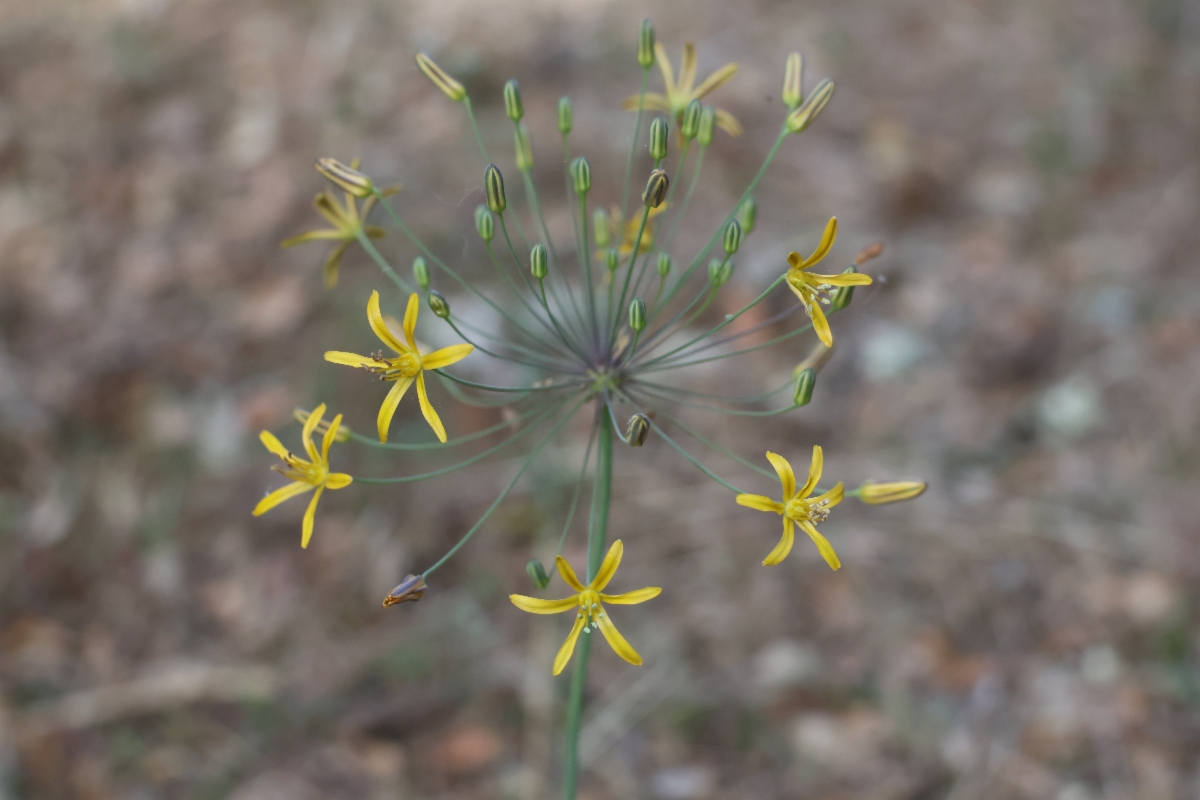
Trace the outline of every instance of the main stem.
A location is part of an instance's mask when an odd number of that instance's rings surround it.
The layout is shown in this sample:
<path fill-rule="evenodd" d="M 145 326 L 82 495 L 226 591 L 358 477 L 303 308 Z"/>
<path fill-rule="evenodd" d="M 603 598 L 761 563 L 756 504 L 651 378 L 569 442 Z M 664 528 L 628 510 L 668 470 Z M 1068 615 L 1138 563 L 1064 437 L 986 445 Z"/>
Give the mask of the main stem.
<path fill-rule="evenodd" d="M 606 541 L 611 494 L 613 439 L 612 428 L 604 417 L 607 413 L 603 400 L 597 399 L 597 423 L 598 452 L 589 522 L 587 576 L 588 583 L 595 579 L 604 555 Z M 579 753 L 578 749 L 589 654 L 595 634 L 581 636 L 577 652 L 567 711 L 567 737 L 564 773 L 564 800 L 575 800 L 578 783 Z"/>

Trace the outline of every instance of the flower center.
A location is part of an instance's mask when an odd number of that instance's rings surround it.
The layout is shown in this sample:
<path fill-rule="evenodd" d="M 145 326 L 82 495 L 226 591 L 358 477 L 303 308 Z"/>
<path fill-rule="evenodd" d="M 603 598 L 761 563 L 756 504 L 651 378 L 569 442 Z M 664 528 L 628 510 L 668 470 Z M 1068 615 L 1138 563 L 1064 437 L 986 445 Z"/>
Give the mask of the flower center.
<path fill-rule="evenodd" d="M 284 465 L 273 465 L 271 469 L 291 480 L 305 483 L 316 486 L 323 483 L 327 475 L 327 470 L 324 464 L 320 462 L 312 463 L 300 458 L 289 452 L 286 457 L 281 457 Z"/>
<path fill-rule="evenodd" d="M 599 628 L 598 619 L 605 617 L 605 612 L 600 602 L 599 593 L 590 589 L 585 589 L 579 596 L 579 608 L 577 614 L 577 619 L 585 619 L 583 632 L 590 632 L 590 628 Z"/>
<path fill-rule="evenodd" d="M 421 370 L 420 359 L 417 354 L 410 352 L 402 353 L 392 358 L 385 358 L 381 351 L 372 354 L 375 364 L 365 367 L 371 372 L 380 376 L 381 381 L 395 381 L 415 377 Z"/>
<path fill-rule="evenodd" d="M 815 524 L 823 522 L 829 517 L 831 509 L 828 500 L 821 500 L 805 498 L 795 498 L 787 503 L 785 512 L 786 516 L 796 522 L 810 522 Z"/>

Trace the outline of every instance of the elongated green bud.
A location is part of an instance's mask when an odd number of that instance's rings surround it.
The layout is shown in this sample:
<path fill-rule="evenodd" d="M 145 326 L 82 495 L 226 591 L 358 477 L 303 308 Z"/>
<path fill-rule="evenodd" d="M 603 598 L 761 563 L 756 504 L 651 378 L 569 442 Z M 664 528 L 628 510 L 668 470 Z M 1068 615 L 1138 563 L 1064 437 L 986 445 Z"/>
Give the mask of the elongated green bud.
<path fill-rule="evenodd" d="M 526 569 L 529 577 L 534 586 L 538 589 L 543 589 L 547 587 L 551 579 L 550 575 L 546 571 L 541 561 L 535 557 L 528 562 Z"/>
<path fill-rule="evenodd" d="M 364 198 L 370 196 L 374 191 L 373 183 L 367 175 L 332 158 L 321 158 L 316 161 L 316 169 L 326 178 L 350 194 L 358 198 Z"/>
<path fill-rule="evenodd" d="M 785 69 L 785 76 L 782 94 L 783 103 L 790 109 L 795 109 L 803 101 L 803 59 L 800 53 L 792 52 L 787 58 Z"/>
<path fill-rule="evenodd" d="M 690 141 L 696 137 L 699 131 L 702 112 L 702 105 L 698 99 L 693 99 L 685 108 L 683 119 L 680 129 L 680 133 L 686 140 Z"/>
<path fill-rule="evenodd" d="M 593 217 L 594 238 L 597 246 L 601 248 L 607 247 L 609 243 L 610 231 L 610 219 L 608 211 L 602 207 L 595 209 Z"/>
<path fill-rule="evenodd" d="M 629 445 L 633 447 L 641 447 L 645 442 L 650 431 L 650 424 L 648 419 L 645 414 L 639 413 L 632 416 L 628 422 L 626 434 L 626 439 Z"/>
<path fill-rule="evenodd" d="M 530 256 L 530 270 L 534 278 L 540 281 L 544 279 L 548 274 L 547 257 L 547 249 L 545 245 L 539 242 L 534 245 L 531 249 Z"/>
<path fill-rule="evenodd" d="M 806 405 L 810 402 L 815 385 L 817 373 L 814 368 L 810 367 L 801 371 L 797 377 L 796 386 L 793 396 L 793 401 L 795 406 L 802 406 Z"/>
<path fill-rule="evenodd" d="M 637 297 L 630 303 L 629 312 L 629 320 L 630 328 L 635 331 L 640 331 L 644 329 L 646 325 L 646 306 L 644 301 L 641 297 Z"/>
<path fill-rule="evenodd" d="M 697 137 L 697 141 L 704 147 L 709 146 L 712 142 L 715 130 L 715 109 L 711 106 L 704 106 L 702 110 Z"/>
<path fill-rule="evenodd" d="M 533 167 L 533 157 L 528 127 L 521 122 L 514 131 L 515 160 L 518 170 L 524 173 L 530 172 Z"/>
<path fill-rule="evenodd" d="M 655 62 L 655 30 L 651 20 L 647 18 L 642 21 L 639 31 L 638 44 L 638 54 L 637 59 L 640 66 L 644 69 L 648 68 Z"/>
<path fill-rule="evenodd" d="M 558 102 L 558 114 L 557 118 L 558 128 L 563 135 L 569 134 L 573 127 L 573 110 L 572 103 L 569 97 L 563 95 Z"/>
<path fill-rule="evenodd" d="M 478 234 L 485 243 L 490 243 L 494 235 L 494 230 L 495 224 L 493 216 L 485 204 L 480 204 L 475 210 L 475 223 Z"/>
<path fill-rule="evenodd" d="M 515 79 L 511 79 L 504 85 L 503 94 L 506 113 L 513 122 L 518 122 L 522 119 L 524 114 L 522 101 L 518 83 Z"/>
<path fill-rule="evenodd" d="M 590 164 L 585 157 L 581 156 L 572 161 L 570 167 L 570 172 L 576 193 L 581 196 L 585 195 L 590 191 L 592 184 L 592 178 Z"/>
<path fill-rule="evenodd" d="M 660 252 L 657 257 L 657 264 L 656 264 L 658 273 L 661 277 L 665 278 L 672 268 L 672 260 L 668 254 L 664 252 Z"/>
<path fill-rule="evenodd" d="M 649 153 L 656 161 L 660 161 L 666 157 L 667 153 L 668 131 L 668 124 L 665 117 L 659 116 L 651 122 L 650 133 Z"/>
<path fill-rule="evenodd" d="M 456 102 L 461 102 L 466 98 L 467 94 L 463 85 L 443 71 L 431 58 L 424 53 L 418 53 L 415 58 L 419 68 L 447 97 Z"/>
<path fill-rule="evenodd" d="M 506 197 L 503 178 L 499 169 L 493 164 L 489 164 L 485 169 L 485 191 L 488 208 L 494 213 L 502 213 L 506 208 Z"/>
<path fill-rule="evenodd" d="M 669 186 L 669 178 L 665 170 L 655 168 L 650 175 L 643 196 L 644 205 L 649 208 L 658 208 L 665 201 Z"/>
<path fill-rule="evenodd" d="M 615 272 L 619 267 L 620 260 L 618 250 L 610 247 L 604 250 L 604 257 L 606 265 L 609 272 Z"/>
<path fill-rule="evenodd" d="M 710 282 L 714 287 L 719 287 L 725 284 L 731 278 L 733 267 L 732 263 L 727 260 L 714 259 L 709 262 L 709 274 Z"/>
<path fill-rule="evenodd" d="M 756 225 L 757 205 L 753 197 L 748 197 L 739 208 L 737 214 L 736 218 L 742 229 L 742 234 L 747 235 L 753 232 Z"/>
<path fill-rule="evenodd" d="M 841 310 L 847 307 L 851 301 L 853 293 L 854 287 L 850 286 L 843 286 L 838 288 L 833 292 L 830 304 L 831 309 L 836 310 Z M 857 269 L 855 265 L 850 265 L 843 270 L 842 274 L 856 273 Z"/>
<path fill-rule="evenodd" d="M 813 91 L 801 105 L 789 114 L 786 120 L 787 129 L 791 133 L 798 133 L 803 131 L 812 123 L 827 104 L 833 95 L 835 86 L 833 80 L 825 79 L 816 86 Z"/>
<path fill-rule="evenodd" d="M 423 290 L 428 290 L 430 283 L 430 279 L 428 267 L 425 259 L 418 255 L 414 260 L 412 266 L 414 279 L 418 286 Z"/>
<path fill-rule="evenodd" d="M 740 223 L 735 219 L 729 222 L 724 231 L 722 246 L 727 255 L 731 255 L 737 252 L 742 238 L 742 229 Z"/>
<path fill-rule="evenodd" d="M 446 319 L 450 316 L 450 306 L 442 294 L 435 290 L 430 290 L 427 295 L 427 303 L 432 312 L 439 318 Z"/>

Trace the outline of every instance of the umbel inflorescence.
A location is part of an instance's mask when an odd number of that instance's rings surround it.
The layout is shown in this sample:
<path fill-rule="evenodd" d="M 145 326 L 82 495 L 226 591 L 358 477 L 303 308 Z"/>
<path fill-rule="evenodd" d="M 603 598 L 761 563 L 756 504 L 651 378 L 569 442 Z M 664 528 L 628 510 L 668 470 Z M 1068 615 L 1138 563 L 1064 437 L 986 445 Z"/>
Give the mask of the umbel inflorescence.
<path fill-rule="evenodd" d="M 341 258 L 357 241 L 397 291 L 385 299 L 375 290 L 365 302 L 367 323 L 385 348 L 366 355 L 331 349 L 324 358 L 382 381 L 374 438 L 323 421 L 323 404 L 311 416 L 298 410 L 309 462 L 291 455 L 266 431 L 263 440 L 295 482 L 265 497 L 256 514 L 296 494 L 316 489 L 305 518 L 302 547 L 308 544 L 317 499 L 324 488 L 343 488 L 352 478 L 329 471 L 329 448 L 335 440 L 408 452 L 471 447 L 497 436 L 501 440 L 446 467 L 399 477 L 354 477 L 356 483 L 393 484 L 443 477 L 524 441 L 528 448 L 520 467 L 484 513 L 439 560 L 401 583 L 384 601 L 385 607 L 423 596 L 428 578 L 477 534 L 547 444 L 585 408 L 593 421 L 558 545 L 557 572 L 575 594 L 557 601 L 512 594 L 518 609 L 541 614 L 576 611 L 575 622 L 552 667 L 557 675 L 579 650 L 568 723 L 567 795 L 575 790 L 574 741 L 592 630 L 598 631 L 624 660 L 639 665 L 643 659 L 614 627 L 604 604 L 637 604 L 659 595 L 657 587 L 610 595 L 604 592 L 624 552 L 619 540 L 605 554 L 615 440 L 635 448 L 661 441 L 733 495 L 730 502 L 782 516 L 783 536 L 762 562 L 776 566 L 790 553 L 797 525 L 811 540 L 832 569 L 841 567 L 834 547 L 817 529 L 846 497 L 873 504 L 909 499 L 924 491 L 923 481 L 870 483 L 848 492 L 840 481 L 822 489 L 823 452 L 815 445 L 806 479 L 800 486 L 786 455 L 766 453 L 771 470 L 730 451 L 676 419 L 678 405 L 746 417 L 768 417 L 792 412 L 808 403 L 834 340 L 829 317 L 849 304 L 854 288 L 873 283 L 861 268 L 882 249 L 870 246 L 847 268 L 827 274 L 815 272 L 834 246 L 838 226 L 832 218 L 808 255 L 779 253 L 780 274 L 743 308 L 712 321 L 706 313 L 735 271 L 734 260 L 754 230 L 758 210 L 752 195 L 785 141 L 809 128 L 834 94 L 830 79 L 804 91 L 802 58 L 795 52 L 786 59 L 782 97 L 787 110 L 777 137 L 758 172 L 707 241 L 676 242 L 717 127 L 736 137 L 742 128 L 732 114 L 703 103 L 706 96 L 736 76 L 737 64 L 728 64 L 698 83 L 695 46 L 686 43 L 678 76 L 647 20 L 639 31 L 637 59 L 642 71 L 641 89 L 623 104 L 635 117 L 622 194 L 609 208 L 592 197 L 592 165 L 572 148 L 573 108 L 569 97 L 560 99 L 557 112 L 567 211 L 573 222 L 574 242 L 553 241 L 533 174 L 534 150 L 517 81 L 506 83 L 502 99 L 511 125 L 522 210 L 511 204 L 506 179 L 486 148 L 466 88 L 422 53 L 416 65 L 450 101 L 462 104 L 478 145 L 485 202 L 474 210 L 474 224 L 497 276 L 491 287 L 469 281 L 416 237 L 388 198 L 397 190 L 381 188 L 357 165 L 321 158 L 316 169 L 346 195 L 342 204 L 330 192 L 317 195 L 315 207 L 333 226 L 288 239 L 284 246 L 321 239 L 335 244 L 325 264 L 325 285 L 334 287 Z M 762 393 L 741 396 L 679 387 L 686 370 L 774 346 L 792 347 L 811 337 L 792 380 Z M 677 432 L 783 485 L 781 500 L 745 492 L 712 470 L 671 435 Z M 590 466 L 593 473 L 586 577 L 580 578 L 561 556 Z M 463 433 L 439 398 L 448 426 L 431 403 L 429 389 L 435 384 L 457 403 L 507 408 L 509 417 L 492 427 Z M 437 442 L 389 442 L 392 417 L 415 385 L 416 401 Z M 413 247 L 412 283 L 400 276 L 373 244 L 386 230 L 367 221 L 372 212 Z M 512 383 L 498 386 L 469 380 L 449 367 L 468 357 L 505 361 Z M 417 343 L 421 301 L 462 342 L 429 353 Z M 486 304 L 502 322 L 499 328 L 457 312 L 436 286 Z M 786 286 L 796 298 L 753 324 L 733 324 Z M 527 568 L 535 588 L 545 590 L 551 579 L 536 557 Z M 663 93 L 647 91 L 654 64 L 662 71 Z M 645 152 L 653 164 L 635 181 L 634 168 Z M 384 309 L 404 306 L 402 322 L 388 317 Z M 325 434 L 320 452 L 310 441 L 314 431 Z"/>

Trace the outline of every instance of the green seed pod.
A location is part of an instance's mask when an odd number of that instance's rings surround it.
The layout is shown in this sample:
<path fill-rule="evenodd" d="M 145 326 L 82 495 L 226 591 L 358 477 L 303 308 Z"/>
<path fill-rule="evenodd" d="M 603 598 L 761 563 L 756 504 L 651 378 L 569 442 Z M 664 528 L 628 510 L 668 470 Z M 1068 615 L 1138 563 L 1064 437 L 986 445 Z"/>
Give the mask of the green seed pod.
<path fill-rule="evenodd" d="M 785 77 L 782 94 L 783 103 L 790 109 L 795 109 L 803 101 L 803 60 L 801 54 L 797 52 L 792 52 L 787 59 L 785 67 Z"/>
<path fill-rule="evenodd" d="M 730 221 L 726 227 L 724 232 L 722 245 L 725 253 L 729 255 L 736 253 L 740 245 L 742 234 L 741 226 L 736 219 Z"/>
<path fill-rule="evenodd" d="M 799 133 L 806 129 L 816 118 L 831 98 L 835 89 L 833 81 L 826 79 L 819 83 L 805 101 L 797 108 L 789 114 L 786 120 L 787 129 L 791 133 Z"/>
<path fill-rule="evenodd" d="M 644 69 L 648 68 L 655 62 L 655 29 L 650 19 L 644 19 L 641 24 L 639 31 L 638 44 L 638 63 Z"/>
<path fill-rule="evenodd" d="M 450 306 L 442 294 L 435 290 L 430 290 L 427 295 L 427 303 L 432 312 L 439 318 L 446 319 L 450 316 Z"/>
<path fill-rule="evenodd" d="M 369 196 L 375 191 L 371 179 L 363 173 L 331 158 L 321 158 L 316 161 L 316 169 L 326 178 L 353 196 L 361 199 Z"/>
<path fill-rule="evenodd" d="M 430 283 L 430 279 L 428 267 L 426 261 L 423 257 L 419 256 L 414 259 L 412 267 L 414 278 L 418 286 L 423 290 L 428 290 Z"/>
<path fill-rule="evenodd" d="M 693 99 L 685 108 L 683 120 L 680 129 L 680 133 L 686 140 L 690 141 L 695 138 L 699 131 L 702 112 L 702 105 L 698 99 Z"/>
<path fill-rule="evenodd" d="M 594 239 L 598 247 L 603 248 L 608 246 L 610 239 L 610 219 L 609 214 L 605 208 L 601 207 L 594 210 L 593 217 Z"/>
<path fill-rule="evenodd" d="M 644 301 L 641 297 L 637 297 L 630 303 L 629 310 L 629 320 L 630 328 L 635 331 L 640 331 L 644 329 L 646 325 L 646 306 Z"/>
<path fill-rule="evenodd" d="M 704 106 L 702 110 L 697 136 L 697 140 L 702 146 L 706 147 L 710 145 L 713 139 L 715 128 L 715 109 L 711 106 Z"/>
<path fill-rule="evenodd" d="M 475 223 L 478 234 L 485 243 L 490 243 L 494 236 L 494 229 L 495 225 L 494 218 L 486 205 L 480 204 L 475 211 Z"/>
<path fill-rule="evenodd" d="M 733 266 L 728 260 L 714 259 L 709 262 L 709 274 L 710 282 L 715 288 L 724 285 L 730 278 L 732 274 Z"/>
<path fill-rule="evenodd" d="M 533 558 L 527 564 L 526 570 L 531 581 L 537 589 L 543 589 L 547 587 L 552 577 L 546 571 L 541 561 L 537 558 Z"/>
<path fill-rule="evenodd" d="M 506 208 L 506 197 L 503 178 L 499 169 L 493 164 L 489 164 L 485 169 L 485 190 L 488 208 L 494 213 L 502 213 Z"/>
<path fill-rule="evenodd" d="M 666 157 L 667 153 L 668 131 L 668 124 L 666 118 L 660 116 L 653 120 L 650 129 L 650 136 L 649 153 L 656 161 L 660 161 Z"/>
<path fill-rule="evenodd" d="M 571 162 L 570 171 L 576 193 L 582 196 L 587 194 L 590 190 L 592 186 L 592 178 L 590 164 L 585 157 L 581 156 L 576 158 Z"/>
<path fill-rule="evenodd" d="M 573 127 L 573 110 L 571 101 L 569 97 L 563 95 L 558 102 L 558 128 L 564 136 L 570 133 Z"/>
<path fill-rule="evenodd" d="M 612 248 L 607 248 L 604 252 L 604 257 L 607 268 L 609 272 L 615 272 L 619 267 L 620 261 L 618 249 Z"/>
<path fill-rule="evenodd" d="M 810 401 L 815 385 L 817 374 L 815 369 L 810 367 L 801 371 L 797 379 L 796 386 L 793 397 L 794 406 L 802 406 L 807 405 Z"/>
<path fill-rule="evenodd" d="M 466 97 L 466 91 L 462 84 L 452 78 L 446 73 L 424 53 L 417 53 L 416 62 L 419 68 L 447 97 L 456 102 L 462 102 Z"/>
<path fill-rule="evenodd" d="M 657 257 L 657 269 L 658 273 L 661 277 L 665 278 L 672 268 L 672 261 L 669 255 L 664 252 L 660 252 Z"/>
<path fill-rule="evenodd" d="M 531 172 L 533 165 L 533 157 L 528 127 L 522 123 L 517 126 L 514 132 L 515 159 L 518 170 L 524 173 Z"/>
<path fill-rule="evenodd" d="M 834 310 L 842 310 L 848 306 L 852 298 L 854 286 L 843 286 L 836 289 L 832 295 L 830 307 Z M 850 265 L 843 270 L 842 274 L 856 273 L 857 269 L 855 265 Z"/>
<path fill-rule="evenodd" d="M 739 208 L 736 217 L 742 229 L 742 234 L 747 235 L 753 232 L 755 228 L 757 212 L 757 205 L 753 197 L 748 197 Z"/>
<path fill-rule="evenodd" d="M 626 439 L 629 445 L 633 447 L 641 447 L 645 442 L 650 431 L 650 426 L 649 419 L 643 414 L 639 413 L 632 416 L 628 422 L 626 434 Z"/>
<path fill-rule="evenodd" d="M 669 178 L 665 170 L 655 168 L 650 175 L 643 196 L 644 205 L 648 208 L 657 208 L 662 205 L 666 197 L 669 186 Z"/>
<path fill-rule="evenodd" d="M 543 280 L 548 274 L 547 257 L 547 249 L 545 245 L 539 242 L 534 245 L 531 249 L 530 256 L 530 268 L 532 276 L 539 281 Z"/>
<path fill-rule="evenodd" d="M 519 122 L 523 117 L 524 111 L 518 83 L 515 79 L 511 79 L 505 83 L 503 94 L 506 112 L 509 118 L 514 122 Z"/>

